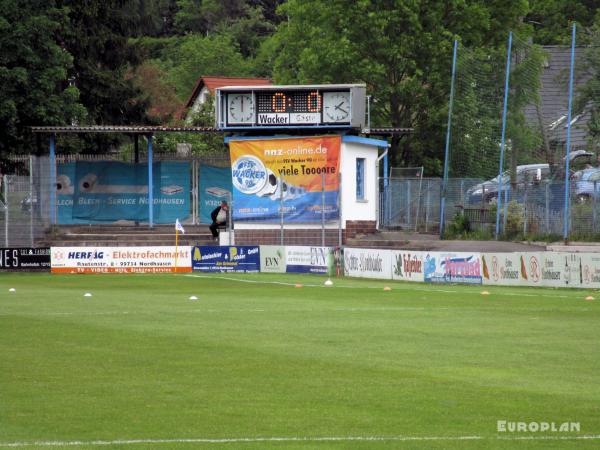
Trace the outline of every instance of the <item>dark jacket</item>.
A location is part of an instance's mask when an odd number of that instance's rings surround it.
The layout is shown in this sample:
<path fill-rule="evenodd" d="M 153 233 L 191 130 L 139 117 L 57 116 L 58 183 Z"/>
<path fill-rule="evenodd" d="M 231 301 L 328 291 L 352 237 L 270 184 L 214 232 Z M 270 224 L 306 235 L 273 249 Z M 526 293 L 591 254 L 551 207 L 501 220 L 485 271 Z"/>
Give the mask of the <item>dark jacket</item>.
<path fill-rule="evenodd" d="M 221 206 L 216 207 L 211 213 L 211 218 L 214 224 L 217 220 L 217 217 L 221 209 Z M 225 223 L 227 220 L 226 218 Z"/>

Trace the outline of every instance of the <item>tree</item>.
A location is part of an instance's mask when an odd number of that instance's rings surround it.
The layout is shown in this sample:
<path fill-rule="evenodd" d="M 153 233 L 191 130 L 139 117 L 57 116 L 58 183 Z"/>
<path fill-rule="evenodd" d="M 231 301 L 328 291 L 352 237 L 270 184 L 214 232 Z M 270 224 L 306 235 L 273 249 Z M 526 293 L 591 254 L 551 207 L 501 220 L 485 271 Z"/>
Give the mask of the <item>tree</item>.
<path fill-rule="evenodd" d="M 588 38 L 590 45 L 585 49 L 582 67 L 580 68 L 581 72 L 588 74 L 589 78 L 583 86 L 578 89 L 576 102 L 574 108 L 577 113 L 581 113 L 587 109 L 590 111 L 590 118 L 588 126 L 590 146 L 592 150 L 600 154 L 600 11 L 597 11 L 594 23 L 587 31 Z"/>
<path fill-rule="evenodd" d="M 140 101 L 147 105 L 147 109 L 146 113 L 150 121 L 159 124 L 165 124 L 179 119 L 183 113 L 184 109 L 184 104 L 176 95 L 175 89 L 167 84 L 163 81 L 165 77 L 164 73 L 157 65 L 150 61 L 147 61 L 142 64 L 131 71 L 128 75 L 133 81 L 135 87 L 139 89 L 141 93 Z"/>
<path fill-rule="evenodd" d="M 59 4 L 68 11 L 68 20 L 61 36 L 64 47 L 73 57 L 73 67 L 69 75 L 81 93 L 81 100 L 89 112 L 85 122 L 92 124 L 129 124 L 144 123 L 146 119 L 145 113 L 146 105 L 138 100 L 140 96 L 138 91 L 125 76 L 130 65 L 135 65 L 140 61 L 127 43 L 132 30 L 138 30 L 139 15 L 129 15 L 127 6 L 132 1 L 114 0 L 91 0 L 83 2 L 76 0 L 58 0 Z"/>
<path fill-rule="evenodd" d="M 530 0 L 530 11 L 524 19 L 526 23 L 530 23 L 534 25 L 534 42 L 543 45 L 570 45 L 571 37 L 571 24 L 576 21 L 579 27 L 587 27 L 591 26 L 598 8 L 598 4 L 597 0 Z"/>
<path fill-rule="evenodd" d="M 193 33 L 209 37 L 212 33 L 221 34 L 228 33 L 233 37 L 244 58 L 255 56 L 262 40 L 274 31 L 277 18 L 275 10 L 281 0 L 177 0 L 178 10 L 175 16 L 175 28 L 180 34 Z"/>
<path fill-rule="evenodd" d="M 495 46 L 504 41 L 509 29 L 516 26 L 527 10 L 527 2 L 521 1 L 498 4 L 483 1 L 467 2 L 456 0 L 447 2 L 396 0 L 381 1 L 367 0 L 290 0 L 279 9 L 288 20 L 280 24 L 274 37 L 266 44 L 270 49 L 274 63 L 274 77 L 278 83 L 325 83 L 366 82 L 369 93 L 373 94 L 372 114 L 374 125 L 415 128 L 411 141 L 392 138 L 392 157 L 396 164 L 425 165 L 430 173 L 440 173 L 450 81 L 450 71 L 453 40 L 458 37 L 467 45 L 488 45 Z"/>
<path fill-rule="evenodd" d="M 182 100 L 187 100 L 199 76 L 207 75 L 224 76 L 249 76 L 251 72 L 251 64 L 243 58 L 233 38 L 227 34 L 214 34 L 207 37 L 195 34 L 190 34 L 181 38 L 171 47 L 165 50 L 163 54 L 168 54 L 168 60 L 162 62 L 162 68 L 166 71 L 168 83 L 175 87 L 178 97 Z"/>
<path fill-rule="evenodd" d="M 32 150 L 31 136 L 27 131 L 27 126 L 38 125 L 67 125 L 81 118 L 85 111 L 79 100 L 79 90 L 68 82 L 67 75 L 73 63 L 72 57 L 57 42 L 57 36 L 62 25 L 66 20 L 66 11 L 62 8 L 57 7 L 55 1 L 15 0 L 4 0 L 0 12 L 0 91 L 0 156 L 10 152 L 24 152 Z"/>

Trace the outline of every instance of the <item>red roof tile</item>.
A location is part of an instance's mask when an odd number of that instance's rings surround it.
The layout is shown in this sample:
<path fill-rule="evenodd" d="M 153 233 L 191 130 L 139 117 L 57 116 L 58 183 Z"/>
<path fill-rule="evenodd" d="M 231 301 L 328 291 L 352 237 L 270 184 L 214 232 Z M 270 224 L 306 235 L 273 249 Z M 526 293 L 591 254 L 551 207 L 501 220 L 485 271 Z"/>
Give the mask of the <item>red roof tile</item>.
<path fill-rule="evenodd" d="M 190 108 L 204 86 L 214 95 L 215 89 L 227 86 L 249 86 L 272 85 L 272 80 L 265 78 L 254 78 L 228 77 L 205 76 L 198 79 L 190 97 L 186 103 L 186 107 Z"/>

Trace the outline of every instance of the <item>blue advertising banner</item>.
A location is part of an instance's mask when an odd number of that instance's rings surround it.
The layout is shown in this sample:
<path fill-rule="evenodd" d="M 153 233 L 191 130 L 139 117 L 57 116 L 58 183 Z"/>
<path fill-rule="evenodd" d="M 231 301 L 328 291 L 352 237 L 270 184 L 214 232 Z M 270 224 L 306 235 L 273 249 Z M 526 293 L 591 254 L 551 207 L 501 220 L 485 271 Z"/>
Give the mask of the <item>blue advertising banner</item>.
<path fill-rule="evenodd" d="M 57 204 L 57 220 L 59 224 L 67 224 L 90 223 L 85 221 L 80 221 L 73 218 L 73 198 L 75 178 L 75 163 L 65 163 L 57 165 L 57 171 L 56 188 L 57 194 L 56 198 Z"/>
<path fill-rule="evenodd" d="M 148 220 L 148 164 L 131 164 L 116 162 L 78 162 L 74 163 L 59 164 L 57 168 L 57 192 L 58 222 L 64 224 L 91 223 L 104 223 L 125 220 L 144 222 Z M 155 223 L 174 223 L 178 217 L 181 222 L 190 215 L 190 179 L 189 162 L 159 162 L 153 164 L 154 203 L 153 210 Z"/>
<path fill-rule="evenodd" d="M 426 255 L 424 259 L 423 269 L 425 282 L 442 283 L 453 283 L 482 284 L 480 257 L 479 253 L 434 252 Z"/>
<path fill-rule="evenodd" d="M 334 269 L 334 260 L 333 249 L 329 247 L 290 246 L 285 246 L 285 255 L 286 273 L 295 273 L 332 274 Z"/>
<path fill-rule="evenodd" d="M 231 173 L 234 201 L 233 220 L 247 221 L 280 222 L 283 209 L 284 222 L 309 223 L 320 222 L 324 216 L 325 221 L 337 220 L 339 216 L 339 173 L 341 136 L 317 136 L 308 138 L 283 138 L 230 141 Z"/>
<path fill-rule="evenodd" d="M 199 175 L 200 219 L 200 223 L 212 223 L 211 212 L 224 200 L 230 202 L 232 189 L 231 172 L 231 167 L 218 167 L 201 165 Z"/>
<path fill-rule="evenodd" d="M 192 270 L 206 272 L 260 272 L 260 254 L 258 246 L 199 246 L 192 249 Z"/>

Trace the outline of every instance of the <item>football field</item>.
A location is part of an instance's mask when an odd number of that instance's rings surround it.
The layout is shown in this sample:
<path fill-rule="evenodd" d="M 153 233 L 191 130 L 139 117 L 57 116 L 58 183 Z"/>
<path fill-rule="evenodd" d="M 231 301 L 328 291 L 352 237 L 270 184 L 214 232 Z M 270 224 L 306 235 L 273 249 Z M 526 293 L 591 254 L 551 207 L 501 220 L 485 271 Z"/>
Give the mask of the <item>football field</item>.
<path fill-rule="evenodd" d="M 0 448 L 49 449 L 419 449 L 600 448 L 600 291 L 441 285 L 335 278 L 331 287 L 323 286 L 324 277 L 291 274 L 99 275 L 0 274 Z M 509 430 L 513 425 L 527 430 Z"/>

